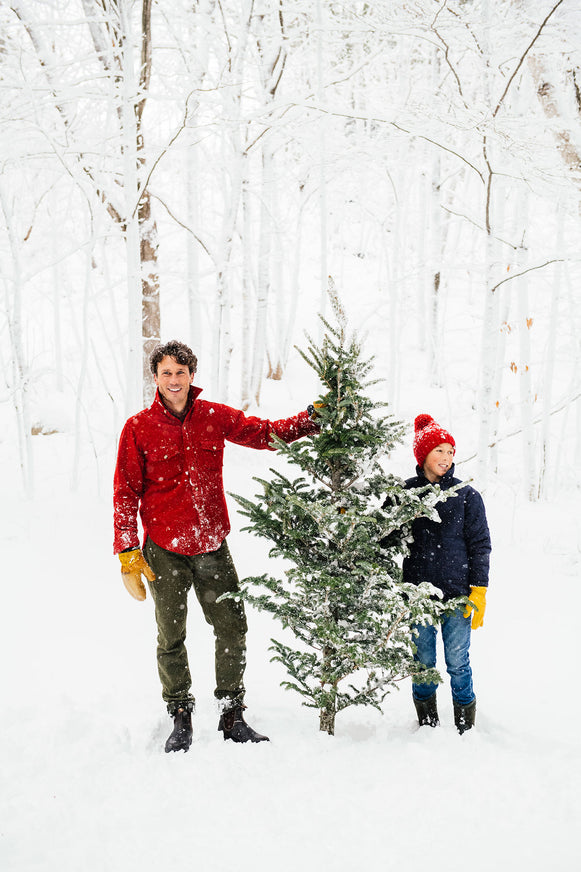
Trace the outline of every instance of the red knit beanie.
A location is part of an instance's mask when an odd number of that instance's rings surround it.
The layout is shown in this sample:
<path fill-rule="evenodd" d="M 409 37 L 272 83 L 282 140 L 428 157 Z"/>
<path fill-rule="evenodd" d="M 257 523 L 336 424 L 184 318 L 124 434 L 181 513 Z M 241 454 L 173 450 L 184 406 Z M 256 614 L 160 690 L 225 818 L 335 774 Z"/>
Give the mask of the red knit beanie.
<path fill-rule="evenodd" d="M 434 448 L 443 443 L 450 443 L 455 450 L 455 441 L 449 432 L 438 425 L 430 415 L 424 414 L 420 414 L 415 418 L 414 427 L 415 432 L 413 443 L 413 450 L 418 466 L 423 467 L 427 456 Z"/>

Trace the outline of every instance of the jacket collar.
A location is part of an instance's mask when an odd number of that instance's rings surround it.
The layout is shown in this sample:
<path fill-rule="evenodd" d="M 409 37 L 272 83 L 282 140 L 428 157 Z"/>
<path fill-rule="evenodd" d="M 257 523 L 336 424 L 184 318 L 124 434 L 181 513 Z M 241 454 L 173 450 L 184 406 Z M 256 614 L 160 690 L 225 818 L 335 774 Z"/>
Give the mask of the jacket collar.
<path fill-rule="evenodd" d="M 183 419 L 181 419 L 172 413 L 164 404 L 157 388 L 156 393 L 150 410 L 158 415 L 163 415 L 166 420 L 172 423 L 181 424 Z M 192 385 L 189 390 L 189 396 L 188 401 L 189 407 L 186 414 L 186 418 L 191 414 L 195 401 L 203 389 Z"/>
<path fill-rule="evenodd" d="M 455 464 L 452 465 L 439 482 L 437 482 L 442 489 L 446 489 L 452 486 L 454 482 Z M 418 477 L 424 480 L 426 484 L 430 484 L 429 480 L 426 477 L 422 467 L 416 465 L 416 470 Z"/>

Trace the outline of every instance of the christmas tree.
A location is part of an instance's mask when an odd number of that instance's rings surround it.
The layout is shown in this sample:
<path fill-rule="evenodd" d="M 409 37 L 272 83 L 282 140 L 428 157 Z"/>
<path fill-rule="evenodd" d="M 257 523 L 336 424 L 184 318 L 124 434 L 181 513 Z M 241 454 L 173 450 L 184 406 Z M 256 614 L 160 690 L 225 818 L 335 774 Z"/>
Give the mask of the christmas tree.
<path fill-rule="evenodd" d="M 264 576 L 247 578 L 242 583 L 243 597 L 259 609 L 268 611 L 294 634 L 298 648 L 272 639 L 273 659 L 283 663 L 290 678 L 282 683 L 302 695 L 304 704 L 318 709 L 320 729 L 334 735 L 336 713 L 351 705 L 380 706 L 388 691 L 409 675 L 416 681 L 441 681 L 437 672 L 414 662 L 413 623 L 436 622 L 445 608 L 430 585 L 403 584 L 400 560 L 406 553 L 411 521 L 421 515 L 435 518 L 434 505 L 441 496 L 437 487 L 405 490 L 402 481 L 384 472 L 380 462 L 403 436 L 403 426 L 389 416 L 377 414 L 385 405 L 376 403 L 364 392 L 376 382 L 369 380 L 373 360 L 363 361 L 357 337 L 347 338 L 345 315 L 331 281 L 329 294 L 337 326 L 322 318 L 326 332 L 320 347 L 308 336 L 308 352 L 299 352 L 319 376 L 323 389 L 315 408 L 321 426 L 320 435 L 287 445 L 276 438 L 277 450 L 303 473 L 292 479 L 272 469 L 272 480 L 256 479 L 264 491 L 253 500 L 235 496 L 250 523 L 244 528 L 272 542 L 271 556 L 283 556 L 290 564 L 283 579 Z"/>

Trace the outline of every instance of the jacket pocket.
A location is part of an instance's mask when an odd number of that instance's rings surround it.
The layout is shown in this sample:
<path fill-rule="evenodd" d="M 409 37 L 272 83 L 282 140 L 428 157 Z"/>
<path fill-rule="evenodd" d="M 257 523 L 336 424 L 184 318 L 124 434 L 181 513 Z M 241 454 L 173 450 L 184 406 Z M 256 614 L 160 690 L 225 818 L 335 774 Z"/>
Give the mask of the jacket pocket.
<path fill-rule="evenodd" d="M 211 440 L 205 439 L 199 441 L 197 447 L 195 454 L 195 458 L 199 471 L 216 472 L 220 472 L 223 464 L 223 460 L 224 442 L 219 440 Z"/>
<path fill-rule="evenodd" d="M 157 446 L 153 449 L 149 450 L 146 456 L 146 461 L 145 470 L 147 479 L 151 481 L 159 484 L 172 481 L 181 476 L 183 472 L 183 460 L 180 450 L 175 446 L 162 447 Z"/>

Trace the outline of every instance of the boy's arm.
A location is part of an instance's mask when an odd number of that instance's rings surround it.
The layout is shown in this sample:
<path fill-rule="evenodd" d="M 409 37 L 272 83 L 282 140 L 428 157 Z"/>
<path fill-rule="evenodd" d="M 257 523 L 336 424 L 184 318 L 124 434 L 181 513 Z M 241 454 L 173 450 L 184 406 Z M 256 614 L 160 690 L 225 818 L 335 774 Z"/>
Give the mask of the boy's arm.
<path fill-rule="evenodd" d="M 491 542 L 484 504 L 481 495 L 471 487 L 466 496 L 465 511 L 464 533 L 469 561 L 469 583 L 471 587 L 487 587 L 489 578 L 489 561 L 491 549 Z"/>
<path fill-rule="evenodd" d="M 465 511 L 465 525 L 464 532 L 468 555 L 470 594 L 464 613 L 465 618 L 471 618 L 471 628 L 475 630 L 482 626 L 486 609 L 486 595 L 489 573 L 489 557 L 491 549 L 490 537 L 483 500 L 478 492 L 471 488 L 466 496 Z"/>

